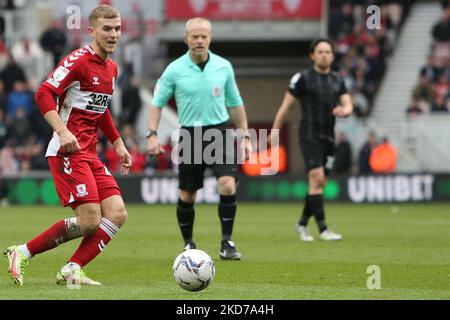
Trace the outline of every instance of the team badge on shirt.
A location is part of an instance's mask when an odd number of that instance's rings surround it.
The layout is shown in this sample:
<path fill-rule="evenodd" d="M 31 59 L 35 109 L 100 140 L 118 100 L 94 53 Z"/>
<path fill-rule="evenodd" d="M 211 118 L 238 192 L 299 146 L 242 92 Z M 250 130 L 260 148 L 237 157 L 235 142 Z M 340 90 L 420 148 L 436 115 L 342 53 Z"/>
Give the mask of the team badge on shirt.
<path fill-rule="evenodd" d="M 84 197 L 88 195 L 88 193 L 86 189 L 86 184 L 81 184 L 76 186 L 77 192 L 77 197 Z"/>
<path fill-rule="evenodd" d="M 213 89 L 212 93 L 214 97 L 219 97 L 221 94 L 221 88 L 218 86 L 214 86 Z"/>

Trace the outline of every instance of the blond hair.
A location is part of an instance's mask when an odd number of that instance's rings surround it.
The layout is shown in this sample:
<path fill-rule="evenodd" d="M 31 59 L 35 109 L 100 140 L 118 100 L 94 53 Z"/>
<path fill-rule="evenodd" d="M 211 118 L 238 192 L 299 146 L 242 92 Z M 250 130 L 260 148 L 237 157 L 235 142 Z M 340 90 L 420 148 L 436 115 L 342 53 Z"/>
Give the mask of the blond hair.
<path fill-rule="evenodd" d="M 188 34 L 191 26 L 194 22 L 199 23 L 204 23 L 208 29 L 211 34 L 212 28 L 211 22 L 207 19 L 199 17 L 195 17 L 187 21 L 185 27 L 185 33 Z"/>
<path fill-rule="evenodd" d="M 89 17 L 89 26 L 91 27 L 95 27 L 96 23 L 97 23 L 98 19 L 102 18 L 109 19 L 120 18 L 120 14 L 118 10 L 115 8 L 111 6 L 107 5 L 101 5 L 92 10 L 92 11 Z"/>

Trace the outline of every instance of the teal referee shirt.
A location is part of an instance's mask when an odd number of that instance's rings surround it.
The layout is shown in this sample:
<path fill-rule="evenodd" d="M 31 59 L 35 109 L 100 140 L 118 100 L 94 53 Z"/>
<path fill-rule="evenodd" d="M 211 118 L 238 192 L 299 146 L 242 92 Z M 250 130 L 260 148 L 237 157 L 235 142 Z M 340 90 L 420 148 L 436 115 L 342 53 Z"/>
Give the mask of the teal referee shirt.
<path fill-rule="evenodd" d="M 228 121 L 229 117 L 226 107 L 237 107 L 244 104 L 236 84 L 233 69 L 231 63 L 227 60 L 209 51 L 209 60 L 203 71 L 192 61 L 188 52 L 170 64 L 168 66 L 156 84 L 152 105 L 162 109 L 173 95 L 175 98 L 179 115 L 179 121 L 181 125 L 187 127 L 215 125 Z"/>

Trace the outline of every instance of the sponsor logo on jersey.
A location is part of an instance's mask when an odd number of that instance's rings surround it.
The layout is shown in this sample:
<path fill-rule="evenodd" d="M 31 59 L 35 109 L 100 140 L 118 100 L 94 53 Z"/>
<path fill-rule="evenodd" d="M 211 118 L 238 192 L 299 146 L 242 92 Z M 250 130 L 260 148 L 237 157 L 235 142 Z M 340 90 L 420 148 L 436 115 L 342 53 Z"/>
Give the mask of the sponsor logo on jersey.
<path fill-rule="evenodd" d="M 99 77 L 93 77 L 93 84 L 95 85 L 99 85 L 100 84 L 99 81 Z"/>
<path fill-rule="evenodd" d="M 86 111 L 87 110 L 100 113 L 104 113 L 106 110 L 110 102 L 110 97 L 109 95 L 93 93 L 89 95 L 91 98 L 88 102 L 86 107 Z"/>

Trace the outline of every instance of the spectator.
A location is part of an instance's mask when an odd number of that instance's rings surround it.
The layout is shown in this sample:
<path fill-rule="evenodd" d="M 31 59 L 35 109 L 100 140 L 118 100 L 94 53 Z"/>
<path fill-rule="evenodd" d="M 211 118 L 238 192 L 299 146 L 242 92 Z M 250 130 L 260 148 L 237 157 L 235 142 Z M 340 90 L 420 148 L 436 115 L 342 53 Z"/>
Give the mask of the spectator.
<path fill-rule="evenodd" d="M 396 172 L 397 162 L 397 151 L 395 147 L 389 143 L 388 137 L 384 137 L 381 143 L 372 150 L 369 161 L 370 166 L 372 170 L 375 174 L 387 174 Z"/>
<path fill-rule="evenodd" d="M 121 129 L 121 135 L 125 145 L 128 148 L 126 149 L 130 148 L 130 146 L 136 143 L 137 139 L 136 134 L 134 130 L 134 127 L 128 124 L 125 124 Z"/>
<path fill-rule="evenodd" d="M 30 41 L 30 39 L 25 35 L 20 41 L 18 41 L 12 46 L 11 53 L 15 61 L 19 61 L 21 66 L 27 70 L 32 71 L 32 74 L 27 74 L 35 78 L 38 76 L 37 69 L 37 63 L 43 63 L 38 60 L 43 57 L 43 53 L 38 43 L 34 41 Z"/>
<path fill-rule="evenodd" d="M 434 64 L 434 59 L 433 55 L 429 55 L 427 59 L 427 61 L 426 65 L 421 68 L 420 74 L 421 78 L 422 76 L 426 76 L 431 82 L 433 82 L 437 81 L 438 75 L 439 72 L 437 67 Z"/>
<path fill-rule="evenodd" d="M 105 154 L 105 147 L 106 141 L 99 139 L 98 144 L 97 142 L 96 149 L 97 153 L 99 156 L 100 161 L 106 164 L 107 162 Z"/>
<path fill-rule="evenodd" d="M 5 91 L 5 86 L 3 81 L 1 79 L 0 82 L 0 110 L 2 110 L 6 116 L 7 106 L 7 97 Z"/>
<path fill-rule="evenodd" d="M 4 180 L 0 178 L 0 205 L 1 207 L 5 207 L 8 206 L 9 202 L 8 201 L 8 197 L 9 189 L 7 184 Z"/>
<path fill-rule="evenodd" d="M 8 122 L 7 129 L 7 135 L 8 139 L 14 139 L 18 145 L 24 144 L 24 143 L 32 134 L 32 132 L 29 120 L 26 116 L 25 109 L 23 108 L 18 108 L 13 121 Z"/>
<path fill-rule="evenodd" d="M 66 34 L 64 30 L 61 26 L 61 22 L 55 19 L 52 23 L 52 26 L 43 33 L 40 40 L 41 47 L 46 51 L 51 53 L 53 56 L 53 65 L 56 66 L 59 62 L 64 52 L 67 40 Z"/>
<path fill-rule="evenodd" d="M 142 106 L 142 103 L 139 90 L 140 81 L 137 76 L 132 76 L 128 85 L 124 89 L 122 93 L 122 124 L 126 124 L 130 125 L 134 127 L 138 114 Z"/>
<path fill-rule="evenodd" d="M 448 107 L 447 109 L 447 104 L 446 99 L 438 95 L 432 105 L 431 111 L 434 112 L 443 112 L 448 113 L 449 111 Z"/>
<path fill-rule="evenodd" d="M 347 2 L 342 5 L 341 13 L 339 17 L 338 15 L 337 27 L 338 26 L 337 30 L 340 30 L 347 34 L 351 32 L 353 29 L 355 24 L 355 20 L 353 14 L 353 9 L 351 3 Z"/>
<path fill-rule="evenodd" d="M 106 149 L 104 153 L 106 166 L 110 172 L 115 173 L 120 169 L 120 161 L 121 161 L 114 148 L 112 144 L 108 141 L 107 140 L 107 144 Z"/>
<path fill-rule="evenodd" d="M 450 1 L 448 0 L 441 0 L 441 3 L 442 9 L 447 10 L 445 9 L 450 9 Z"/>
<path fill-rule="evenodd" d="M 16 116 L 17 110 L 21 108 L 24 110 L 26 118 L 29 118 L 31 114 L 33 109 L 33 105 L 31 96 L 26 90 L 26 84 L 21 81 L 16 81 L 14 84 L 14 88 L 12 92 L 8 95 L 7 100 L 7 117 L 13 120 Z"/>
<path fill-rule="evenodd" d="M 429 80 L 427 76 L 423 75 L 421 75 L 419 84 L 417 84 L 413 90 L 413 97 L 417 100 L 423 100 L 427 102 L 430 106 L 434 98 L 434 93 L 433 86 L 431 85 Z"/>
<path fill-rule="evenodd" d="M 446 42 L 450 40 L 450 10 L 444 10 L 442 14 L 442 17 L 440 21 L 433 27 L 432 34 L 435 41 L 440 42 Z"/>
<path fill-rule="evenodd" d="M 38 140 L 36 136 L 32 135 L 25 141 L 24 147 L 24 153 L 25 153 L 24 157 L 30 170 L 49 170 L 47 159 L 45 158 L 46 148 L 44 145 L 43 141 Z"/>
<path fill-rule="evenodd" d="M 7 127 L 5 119 L 6 118 L 5 115 L 4 110 L 0 109 L 0 149 L 2 148 L 6 140 L 7 134 Z"/>
<path fill-rule="evenodd" d="M 53 129 L 48 124 L 45 119 L 41 115 L 37 106 L 34 99 L 32 99 L 32 112 L 29 118 L 31 128 L 33 133 L 39 139 L 37 140 L 46 141 L 52 140 L 51 139 L 53 133 Z M 30 96 L 35 96 L 32 94 L 30 94 Z"/>
<path fill-rule="evenodd" d="M 4 91 L 7 96 L 13 89 L 15 81 L 21 81 L 26 84 L 27 80 L 25 74 L 23 70 L 20 66 L 16 64 L 15 60 L 9 55 L 8 58 L 8 62 L 6 66 L 0 74 L 0 79 L 3 81 L 4 85 Z"/>
<path fill-rule="evenodd" d="M 439 100 L 443 99 L 444 100 L 448 93 L 450 88 L 448 79 L 446 74 L 441 74 L 438 79 L 437 84 L 436 82 L 433 86 L 435 100 Z"/>
<path fill-rule="evenodd" d="M 6 66 L 9 60 L 9 59 L 10 53 L 9 55 L 8 49 L 5 44 L 2 37 L 0 35 L 0 70 L 3 70 Z M 0 29 L 1 27 L 2 18 L 0 15 Z"/>
<path fill-rule="evenodd" d="M 369 101 L 366 96 L 362 93 L 357 91 L 352 91 L 351 94 L 352 99 L 354 107 L 354 113 L 359 117 L 368 115 L 368 114 L 370 110 L 370 105 Z"/>
<path fill-rule="evenodd" d="M 346 174 L 346 175 L 351 173 L 352 161 L 352 151 L 350 143 L 349 143 L 345 134 L 341 132 L 337 136 L 335 156 L 334 169 L 335 173 L 340 174 Z"/>
<path fill-rule="evenodd" d="M 415 116 L 415 115 L 423 113 L 425 110 L 423 110 L 423 105 L 419 104 L 419 101 L 413 97 L 412 96 L 410 106 L 408 107 L 406 111 L 409 117 L 410 116 Z"/>
<path fill-rule="evenodd" d="M 368 139 L 364 144 L 360 150 L 359 155 L 358 162 L 359 170 L 359 174 L 363 175 L 367 174 L 371 174 L 373 172 L 370 166 L 369 161 L 372 151 L 376 146 L 377 143 L 375 134 L 372 130 L 369 134 Z"/>
<path fill-rule="evenodd" d="M 13 146 L 15 145 L 13 143 L 10 139 L 1 150 L 0 148 L 0 176 L 8 176 L 15 175 L 19 173 L 19 164 L 14 155 L 14 150 Z"/>
<path fill-rule="evenodd" d="M 118 86 L 124 91 L 131 82 L 131 78 L 134 76 L 133 69 L 133 65 L 130 63 L 125 63 L 123 67 L 123 71 L 119 74 L 117 82 Z"/>
<path fill-rule="evenodd" d="M 399 3 L 394 1 L 344 0 L 339 1 L 329 1 L 330 17 L 329 24 L 330 28 L 329 33 L 332 38 L 337 40 L 336 57 L 336 65 L 352 79 L 347 78 L 345 82 L 354 84 L 353 90 L 349 90 L 360 102 L 361 108 L 356 107 L 355 111 L 358 116 L 368 116 L 375 92 L 386 68 L 386 57 L 391 54 L 402 22 L 404 17 L 404 13 L 408 11 L 409 4 Z M 381 29 L 369 30 L 366 26 L 366 15 L 365 8 L 373 3 L 381 6 Z"/>
<path fill-rule="evenodd" d="M 132 172 L 137 173 L 142 173 L 145 169 L 147 164 L 146 155 L 139 150 L 139 146 L 135 140 L 134 142 L 129 144 L 128 147 L 130 153 L 132 158 L 133 165 L 131 169 Z"/>

